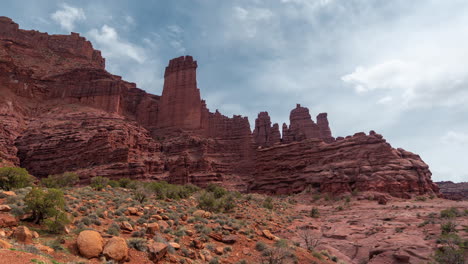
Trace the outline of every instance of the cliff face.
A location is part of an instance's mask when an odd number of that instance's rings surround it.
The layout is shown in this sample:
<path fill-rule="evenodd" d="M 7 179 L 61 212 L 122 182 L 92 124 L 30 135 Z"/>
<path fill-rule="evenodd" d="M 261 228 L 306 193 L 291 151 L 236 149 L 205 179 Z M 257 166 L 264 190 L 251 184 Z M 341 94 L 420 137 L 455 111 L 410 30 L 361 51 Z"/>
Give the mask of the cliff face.
<path fill-rule="evenodd" d="M 292 143 L 279 145 L 269 148 L 258 150 L 255 171 L 255 183 L 250 187 L 251 191 L 269 193 L 284 194 L 301 191 L 310 186 L 318 189 L 322 192 L 335 193 L 343 193 L 355 191 L 372 191 L 387 192 L 394 196 L 401 197 L 409 197 L 410 193 L 420 194 L 438 192 L 438 188 L 430 179 L 431 174 L 427 165 L 416 155 L 401 149 L 394 149 L 378 134 L 372 132 L 368 135 L 359 132 L 353 136 L 338 140 L 329 144 L 319 139 L 309 139 Z"/>
<path fill-rule="evenodd" d="M 377 134 L 357 134 L 352 137 L 334 139 L 325 113 L 318 114 L 316 122 L 312 119 L 308 109 L 299 105 L 290 113 L 290 125 L 283 124 L 281 136 L 278 124 L 272 124 L 268 112 L 260 112 L 252 134 L 247 117 L 238 116 L 228 117 L 218 112 L 210 112 L 201 98 L 196 79 L 197 62 L 188 56 L 172 59 L 166 69 L 162 96 L 149 94 L 105 70 L 105 61 L 89 42 L 77 34 L 50 36 L 44 33 L 22 30 L 8 18 L 0 17 L 0 166 L 15 165 L 26 167 L 33 175 L 40 177 L 67 171 L 77 171 L 84 182 L 93 176 L 105 176 L 113 178 L 126 177 L 142 179 L 161 179 L 180 184 L 192 183 L 203 186 L 211 182 L 222 184 L 233 189 L 272 193 L 289 193 L 303 190 L 308 185 L 326 192 L 339 193 L 357 190 L 372 190 L 386 192 L 403 197 L 414 193 L 439 192 L 431 181 L 429 168 L 418 156 L 400 149 L 394 149 Z"/>
<path fill-rule="evenodd" d="M 468 200 L 468 182 L 452 183 L 454 182 L 449 181 L 445 181 L 443 182 L 436 182 L 436 183 L 440 189 L 440 191 L 443 195 L 445 198 L 453 200 Z"/>

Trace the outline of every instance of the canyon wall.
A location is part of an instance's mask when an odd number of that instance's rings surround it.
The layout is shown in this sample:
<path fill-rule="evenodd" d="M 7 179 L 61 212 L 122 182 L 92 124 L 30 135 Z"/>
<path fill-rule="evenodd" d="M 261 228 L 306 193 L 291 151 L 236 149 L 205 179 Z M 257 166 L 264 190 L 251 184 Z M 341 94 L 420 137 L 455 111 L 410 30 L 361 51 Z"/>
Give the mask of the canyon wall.
<path fill-rule="evenodd" d="M 196 76 L 197 62 L 189 55 L 170 60 L 164 74 L 165 79 L 162 96 L 149 94 L 105 70 L 105 61 L 91 43 L 76 33 L 69 35 L 50 35 L 31 30 L 21 30 L 10 18 L 0 17 L 0 166 L 20 165 L 38 177 L 70 171 L 79 173 L 84 183 L 94 176 L 104 176 L 117 179 L 122 177 L 163 180 L 180 184 L 192 183 L 201 186 L 214 182 L 236 190 L 279 194 L 298 192 L 309 186 L 324 192 L 338 193 L 368 190 L 386 192 L 398 197 L 407 197 L 413 194 L 438 193 L 438 189 L 432 182 L 428 166 L 416 155 L 401 149 L 394 149 L 379 135 L 373 132 L 368 135 L 359 133 L 351 137 L 335 139 L 332 135 L 326 113 L 321 113 L 313 121 L 308 108 L 298 105 L 290 112 L 290 125 L 283 124 L 281 134 L 279 124 L 272 124 L 267 112 L 259 113 L 252 133 L 248 118 L 237 115 L 228 118 L 218 111 L 210 112 L 198 89 Z"/>

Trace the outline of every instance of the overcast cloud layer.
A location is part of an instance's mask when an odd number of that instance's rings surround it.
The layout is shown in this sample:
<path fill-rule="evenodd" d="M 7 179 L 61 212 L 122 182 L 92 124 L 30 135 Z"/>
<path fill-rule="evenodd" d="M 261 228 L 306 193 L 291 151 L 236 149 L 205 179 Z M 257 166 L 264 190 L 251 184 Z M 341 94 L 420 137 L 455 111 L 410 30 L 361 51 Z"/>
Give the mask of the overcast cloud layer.
<path fill-rule="evenodd" d="M 222 1 L 213 0 L 147 1 L 33 1 L 7 0 L 2 2 L 1 15 L 13 18 L 22 28 L 39 30 L 57 34 L 67 34 L 71 31 L 78 32 L 92 41 L 95 48 L 102 50 L 109 71 L 133 82 L 150 93 L 162 94 L 163 71 L 169 59 L 186 54 L 192 55 L 199 61 L 198 84 L 210 110 L 218 109 L 226 115 L 240 114 L 248 116 L 252 124 L 258 112 L 267 110 L 275 123 L 288 122 L 289 112 L 298 103 L 308 107 L 313 116 L 327 111 L 334 136 L 347 136 L 356 132 L 374 130 L 382 134 L 395 147 L 401 147 L 419 154 L 430 165 L 434 180 L 468 181 L 468 65 L 468 2 L 464 0 L 387 1 L 373 0 L 244 0 Z"/>

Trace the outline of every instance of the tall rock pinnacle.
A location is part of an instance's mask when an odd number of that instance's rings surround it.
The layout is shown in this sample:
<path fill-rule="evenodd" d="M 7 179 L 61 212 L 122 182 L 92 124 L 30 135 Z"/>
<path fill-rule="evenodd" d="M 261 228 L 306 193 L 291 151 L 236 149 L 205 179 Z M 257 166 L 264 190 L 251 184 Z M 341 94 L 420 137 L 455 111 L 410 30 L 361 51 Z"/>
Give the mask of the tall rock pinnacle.
<path fill-rule="evenodd" d="M 165 71 L 165 80 L 159 109 L 158 120 L 158 127 L 165 129 L 186 129 L 190 130 L 199 129 L 201 126 L 202 106 L 203 106 L 200 95 L 200 91 L 197 87 L 196 74 L 197 62 L 190 56 L 183 56 L 171 60 Z"/>

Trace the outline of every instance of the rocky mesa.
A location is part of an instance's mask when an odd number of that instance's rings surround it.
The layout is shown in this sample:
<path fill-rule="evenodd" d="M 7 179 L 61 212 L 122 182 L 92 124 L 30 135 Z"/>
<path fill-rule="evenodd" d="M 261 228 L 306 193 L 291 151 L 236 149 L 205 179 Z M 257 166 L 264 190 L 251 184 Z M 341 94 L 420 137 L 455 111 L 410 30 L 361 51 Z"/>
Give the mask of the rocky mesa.
<path fill-rule="evenodd" d="M 172 59 L 164 72 L 165 82 L 161 96 L 149 94 L 105 70 L 105 60 L 90 42 L 76 33 L 69 35 L 51 35 L 32 30 L 23 30 L 9 18 L 0 16 L 0 164 L 22 166 L 35 176 L 39 177 L 70 171 L 78 172 L 83 182 L 96 175 L 114 178 L 153 179 L 182 184 L 189 183 L 204 186 L 209 183 L 218 183 L 235 190 L 282 194 L 299 192 L 308 187 L 315 188 L 323 192 L 337 193 L 357 191 L 378 191 L 401 197 L 430 193 L 440 194 L 438 188 L 432 181 L 429 168 L 418 155 L 392 147 L 382 136 L 372 131 L 368 134 L 358 133 L 352 136 L 334 138 L 330 129 L 327 114 L 321 113 L 313 120 L 308 108 L 299 105 L 291 111 L 289 125 L 283 123 L 281 134 L 279 124 L 272 124 L 267 112 L 259 113 L 252 133 L 248 118 L 240 116 L 227 117 L 217 111 L 211 112 L 201 98 L 196 79 L 197 63 L 190 55 Z"/>

